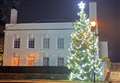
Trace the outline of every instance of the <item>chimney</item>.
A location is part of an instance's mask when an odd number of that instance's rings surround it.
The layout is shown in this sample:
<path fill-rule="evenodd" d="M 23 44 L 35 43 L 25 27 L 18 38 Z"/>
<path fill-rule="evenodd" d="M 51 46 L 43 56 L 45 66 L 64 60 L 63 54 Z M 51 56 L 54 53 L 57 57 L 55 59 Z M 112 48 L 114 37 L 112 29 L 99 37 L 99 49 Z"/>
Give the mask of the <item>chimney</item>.
<path fill-rule="evenodd" d="M 12 24 L 16 24 L 17 22 L 17 10 L 14 8 L 11 9 L 11 10 L 10 23 Z"/>
<path fill-rule="evenodd" d="M 89 15 L 90 21 L 96 21 L 97 19 L 97 3 L 95 2 L 90 2 L 89 5 Z"/>

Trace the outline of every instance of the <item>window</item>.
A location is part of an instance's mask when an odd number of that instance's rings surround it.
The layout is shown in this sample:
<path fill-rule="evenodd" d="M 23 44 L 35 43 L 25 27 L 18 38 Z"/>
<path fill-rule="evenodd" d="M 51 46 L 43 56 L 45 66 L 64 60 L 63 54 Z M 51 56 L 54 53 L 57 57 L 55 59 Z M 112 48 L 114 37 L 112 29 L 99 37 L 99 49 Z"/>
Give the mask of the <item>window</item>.
<path fill-rule="evenodd" d="M 57 47 L 61 49 L 62 48 L 63 50 L 64 46 L 64 39 L 62 38 L 58 38 L 57 45 Z"/>
<path fill-rule="evenodd" d="M 19 66 L 20 64 L 20 57 L 18 56 L 13 56 L 12 61 L 12 66 Z"/>
<path fill-rule="evenodd" d="M 35 39 L 34 38 L 30 38 L 28 42 L 28 47 L 30 48 L 34 48 L 35 44 Z"/>
<path fill-rule="evenodd" d="M 58 57 L 58 66 L 64 66 L 64 58 L 62 57 Z"/>
<path fill-rule="evenodd" d="M 16 38 L 14 41 L 14 48 L 20 48 L 20 38 Z"/>
<path fill-rule="evenodd" d="M 50 39 L 48 38 L 44 38 L 43 41 L 43 48 L 49 48 L 49 43 Z"/>
<path fill-rule="evenodd" d="M 49 66 L 49 57 L 43 57 L 43 66 Z"/>
<path fill-rule="evenodd" d="M 28 65 L 27 63 L 28 66 L 33 66 L 35 62 L 36 58 L 37 57 L 33 54 L 30 54 L 27 58 Z"/>

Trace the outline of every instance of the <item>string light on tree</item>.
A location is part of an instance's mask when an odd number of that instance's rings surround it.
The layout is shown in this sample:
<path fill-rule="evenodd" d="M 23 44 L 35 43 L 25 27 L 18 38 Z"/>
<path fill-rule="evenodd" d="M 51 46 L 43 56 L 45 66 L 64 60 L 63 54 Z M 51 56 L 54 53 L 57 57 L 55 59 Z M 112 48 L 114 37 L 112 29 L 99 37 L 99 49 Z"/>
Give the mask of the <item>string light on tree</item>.
<path fill-rule="evenodd" d="M 84 11 L 85 7 L 85 3 L 81 2 L 78 5 L 79 9 L 80 7 L 79 17 L 80 17 L 73 25 L 74 30 L 73 31 L 71 35 L 71 38 L 72 42 L 71 40 L 70 52 L 70 56 L 68 58 L 68 62 L 67 66 L 70 70 L 71 71 L 70 76 L 70 80 L 75 80 L 73 79 L 82 80 L 92 80 L 93 78 L 93 70 L 95 71 L 96 75 L 96 79 L 101 79 L 102 75 L 102 63 L 100 58 L 96 55 L 98 50 L 98 39 L 95 34 L 91 31 L 91 25 L 89 19 L 87 17 L 86 13 Z M 94 23 L 93 23 L 94 25 L 96 24 Z"/>

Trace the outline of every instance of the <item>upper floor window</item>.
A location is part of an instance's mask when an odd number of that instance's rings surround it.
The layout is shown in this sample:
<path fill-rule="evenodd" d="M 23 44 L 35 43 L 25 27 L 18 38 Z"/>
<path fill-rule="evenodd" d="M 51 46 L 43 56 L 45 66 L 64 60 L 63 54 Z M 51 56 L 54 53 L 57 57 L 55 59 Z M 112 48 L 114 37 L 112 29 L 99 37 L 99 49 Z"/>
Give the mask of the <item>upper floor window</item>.
<path fill-rule="evenodd" d="M 43 57 L 43 66 L 49 66 L 49 57 Z"/>
<path fill-rule="evenodd" d="M 64 58 L 62 57 L 58 57 L 58 66 L 64 66 Z"/>
<path fill-rule="evenodd" d="M 44 38 L 43 41 L 43 48 L 49 48 L 50 47 L 49 42 L 50 44 L 50 39 L 48 38 Z"/>
<path fill-rule="evenodd" d="M 57 45 L 57 47 L 61 49 L 62 48 L 63 50 L 64 46 L 64 38 L 58 38 Z"/>
<path fill-rule="evenodd" d="M 35 46 L 35 39 L 34 38 L 30 38 L 28 42 L 28 47 L 30 48 L 34 48 Z"/>
<path fill-rule="evenodd" d="M 20 48 L 20 38 L 16 38 L 14 41 L 14 48 Z"/>

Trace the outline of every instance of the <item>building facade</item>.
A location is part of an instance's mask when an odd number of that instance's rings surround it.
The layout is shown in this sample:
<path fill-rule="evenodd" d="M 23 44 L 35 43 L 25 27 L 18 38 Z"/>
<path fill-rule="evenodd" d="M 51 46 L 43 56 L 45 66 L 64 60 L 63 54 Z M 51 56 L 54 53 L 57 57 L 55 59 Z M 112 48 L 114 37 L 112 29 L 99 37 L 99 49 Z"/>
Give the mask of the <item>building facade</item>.
<path fill-rule="evenodd" d="M 70 46 L 68 42 L 70 42 L 70 35 L 72 31 L 72 23 L 28 23 L 26 24 L 20 24 L 12 25 L 14 24 L 9 24 L 6 26 L 5 35 L 5 43 L 4 48 L 5 46 L 4 55 L 4 65 L 7 66 L 62 66 L 66 64 L 67 58 L 69 52 L 68 51 L 69 46 Z"/>

